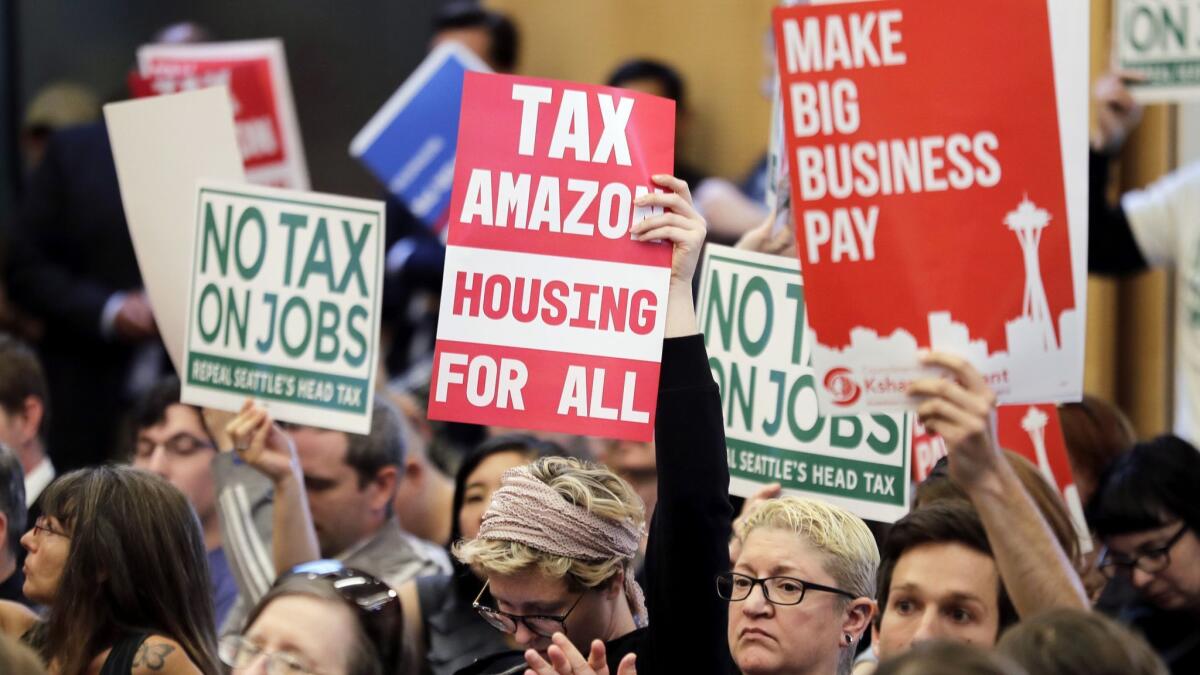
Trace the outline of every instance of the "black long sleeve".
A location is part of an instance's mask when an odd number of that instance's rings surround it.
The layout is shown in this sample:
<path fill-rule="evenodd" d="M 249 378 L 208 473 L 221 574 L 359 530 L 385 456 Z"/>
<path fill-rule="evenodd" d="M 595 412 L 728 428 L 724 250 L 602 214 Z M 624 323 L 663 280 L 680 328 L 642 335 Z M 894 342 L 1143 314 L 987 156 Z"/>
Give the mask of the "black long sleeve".
<path fill-rule="evenodd" d="M 732 516 L 728 495 L 729 478 L 719 390 L 711 375 L 702 335 L 696 335 L 664 341 L 656 423 L 658 500 L 650 530 L 646 559 L 647 597 L 650 625 L 643 648 L 639 650 L 639 673 L 724 673 L 733 670 L 727 644 L 727 603 L 716 596 L 714 577 L 729 568 L 728 549 Z"/>
<path fill-rule="evenodd" d="M 1089 213 L 1088 268 L 1089 272 L 1107 275 L 1123 275 L 1147 269 L 1148 264 L 1136 242 L 1127 216 L 1121 206 L 1109 204 L 1106 198 L 1110 158 L 1091 151 L 1089 159 Z"/>

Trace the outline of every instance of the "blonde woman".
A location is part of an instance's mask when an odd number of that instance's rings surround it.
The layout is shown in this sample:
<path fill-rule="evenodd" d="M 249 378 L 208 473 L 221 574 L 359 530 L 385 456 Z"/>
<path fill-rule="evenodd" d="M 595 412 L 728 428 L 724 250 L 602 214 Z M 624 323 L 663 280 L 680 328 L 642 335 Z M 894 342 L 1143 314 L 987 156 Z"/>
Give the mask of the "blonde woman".
<path fill-rule="evenodd" d="M 459 673 L 523 673 L 527 659 L 562 657 L 560 646 L 551 647 L 553 634 L 562 632 L 573 647 L 589 651 L 594 640 L 602 642 L 611 672 L 616 673 L 621 660 L 635 654 L 639 673 L 722 673 L 731 670 L 724 641 L 725 605 L 711 590 L 714 577 L 728 568 L 727 542 L 731 516 L 720 401 L 693 311 L 691 282 L 705 234 L 705 223 L 693 207 L 687 184 L 670 176 L 654 176 L 655 182 L 670 192 L 643 196 L 638 205 L 664 207 L 664 214 L 651 217 L 633 227 L 637 239 L 670 241 L 673 255 L 656 422 L 658 501 L 648 540 L 646 562 L 649 595 L 645 598 L 632 575 L 643 527 L 642 505 L 630 486 L 606 468 L 569 459 L 549 458 L 507 471 L 484 516 L 477 538 L 456 544 L 454 554 L 487 582 L 474 605 L 495 628 L 509 634 L 524 649 L 481 660 Z"/>

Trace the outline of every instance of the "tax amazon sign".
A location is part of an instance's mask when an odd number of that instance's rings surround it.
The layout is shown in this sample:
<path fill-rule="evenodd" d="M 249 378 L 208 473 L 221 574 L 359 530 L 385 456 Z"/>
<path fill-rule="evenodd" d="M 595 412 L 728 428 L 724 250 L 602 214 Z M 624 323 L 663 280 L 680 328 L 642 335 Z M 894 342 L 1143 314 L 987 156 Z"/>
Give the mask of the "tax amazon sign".
<path fill-rule="evenodd" d="M 703 261 L 698 310 L 713 375 L 721 390 L 732 495 L 751 496 L 767 483 L 780 483 L 786 492 L 818 498 L 843 506 L 863 518 L 891 522 L 908 512 L 911 427 L 905 414 L 820 415 L 817 404 L 819 386 L 810 362 L 814 340 L 805 323 L 806 297 L 797 259 L 759 254 L 709 244 Z"/>
<path fill-rule="evenodd" d="M 614 88 L 469 72 L 465 76 L 429 414 L 429 418 L 639 440 L 652 439 L 671 257 L 668 244 L 633 241 L 631 225 L 660 210 L 635 206 L 636 197 L 654 191 L 651 175 L 673 172 L 674 104 L 668 100 Z"/>
<path fill-rule="evenodd" d="M 383 202 L 238 184 L 201 182 L 197 195 L 194 252 L 189 297 L 183 397 L 185 403 L 237 410 L 247 396 L 262 400 L 277 419 L 363 434 L 369 432 L 377 358 L 384 225 Z"/>

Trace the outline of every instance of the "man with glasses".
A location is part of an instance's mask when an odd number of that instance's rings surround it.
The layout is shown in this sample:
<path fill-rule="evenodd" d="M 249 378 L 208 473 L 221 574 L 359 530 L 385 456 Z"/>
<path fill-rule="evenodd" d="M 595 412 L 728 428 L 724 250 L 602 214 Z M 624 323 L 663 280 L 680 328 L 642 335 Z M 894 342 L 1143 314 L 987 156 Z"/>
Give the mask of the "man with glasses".
<path fill-rule="evenodd" d="M 198 408 L 180 403 L 180 381 L 173 375 L 162 379 L 137 402 L 131 414 L 133 433 L 133 454 L 131 463 L 134 467 L 152 472 L 164 478 L 183 493 L 195 511 L 202 529 L 214 594 L 213 598 L 217 627 L 222 623 L 238 597 L 238 588 L 225 555 L 218 514 L 215 484 L 212 465 L 217 454 L 216 446 L 207 431 Z"/>
<path fill-rule="evenodd" d="M 1099 486 L 1088 507 L 1088 520 L 1104 546 L 1098 567 L 1111 580 L 1098 606 L 1140 630 L 1168 664 L 1173 673 L 1200 673 L 1200 496 L 1200 453 L 1186 441 L 1174 436 L 1162 436 L 1151 441 L 1139 443 L 1130 452 L 1116 460 L 1101 478 Z M 1120 599 L 1122 590 L 1132 591 L 1133 598 Z"/>

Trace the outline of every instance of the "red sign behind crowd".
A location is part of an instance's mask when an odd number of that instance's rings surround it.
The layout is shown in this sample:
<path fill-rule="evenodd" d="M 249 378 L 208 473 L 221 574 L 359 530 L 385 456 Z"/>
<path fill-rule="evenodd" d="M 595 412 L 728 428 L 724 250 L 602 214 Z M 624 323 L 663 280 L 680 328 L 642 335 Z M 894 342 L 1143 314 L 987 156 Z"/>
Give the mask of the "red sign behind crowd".
<path fill-rule="evenodd" d="M 642 440 L 652 439 L 671 256 L 669 245 L 632 241 L 631 226 L 655 211 L 633 205 L 636 197 L 655 189 L 650 176 L 673 171 L 674 103 L 664 99 L 615 88 L 469 72 L 465 79 L 429 416 L 436 419 Z"/>
<path fill-rule="evenodd" d="M 173 45 L 146 45 L 139 50 L 139 72 L 129 75 L 130 92 L 137 98 L 223 85 L 227 87 L 232 99 L 238 142 L 248 179 L 257 184 L 296 189 L 308 189 L 309 182 L 288 80 L 282 45 L 278 40 Z"/>
<path fill-rule="evenodd" d="M 1047 0 L 1013 0 L 980 7 L 954 0 L 886 0 L 776 9 L 775 25 L 794 213 L 808 297 L 808 319 L 817 336 L 813 359 L 823 409 L 830 413 L 910 408 L 907 383 L 922 375 L 917 352 L 923 347 L 952 352 L 971 360 L 1003 401 L 1061 400 L 1079 396 L 1075 354 L 1081 353 L 1081 315 L 1075 311 Z"/>
<path fill-rule="evenodd" d="M 1023 456 L 1035 465 L 1049 483 L 1057 488 L 1065 503 L 1085 550 L 1090 550 L 1091 545 L 1082 505 L 1071 471 L 1066 444 L 1057 407 L 1053 404 L 999 405 L 996 410 L 996 435 L 1000 446 Z M 921 424 L 914 419 L 913 440 L 913 480 L 919 483 L 927 477 L 938 460 L 948 453 L 942 437 L 927 432 Z"/>

